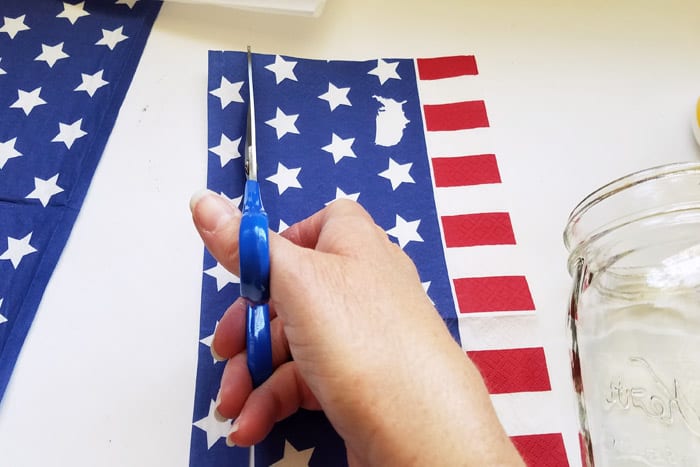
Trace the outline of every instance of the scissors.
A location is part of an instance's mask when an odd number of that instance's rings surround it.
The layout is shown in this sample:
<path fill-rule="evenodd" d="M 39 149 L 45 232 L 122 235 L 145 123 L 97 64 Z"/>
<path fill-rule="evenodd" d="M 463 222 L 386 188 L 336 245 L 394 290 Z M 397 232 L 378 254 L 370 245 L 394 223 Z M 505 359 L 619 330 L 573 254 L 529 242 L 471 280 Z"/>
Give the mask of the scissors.
<path fill-rule="evenodd" d="M 272 359 L 269 308 L 268 303 L 270 294 L 269 285 L 270 266 L 268 218 L 262 204 L 259 184 L 257 180 L 257 166 L 255 136 L 255 121 L 251 47 L 247 47 L 248 80 L 249 90 L 245 159 L 247 180 L 245 186 L 243 207 L 239 233 L 240 283 L 240 295 L 246 299 L 246 337 L 247 365 L 255 388 L 265 381 L 272 374 Z"/>

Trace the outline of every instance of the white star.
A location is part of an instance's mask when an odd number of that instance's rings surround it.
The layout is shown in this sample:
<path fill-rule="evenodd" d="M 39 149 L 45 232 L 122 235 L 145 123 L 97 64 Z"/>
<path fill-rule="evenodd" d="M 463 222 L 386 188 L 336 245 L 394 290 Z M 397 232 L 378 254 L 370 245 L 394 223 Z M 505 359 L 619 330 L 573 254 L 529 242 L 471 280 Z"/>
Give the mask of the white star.
<path fill-rule="evenodd" d="M 63 1 L 64 10 L 55 17 L 60 18 L 65 18 L 69 20 L 71 24 L 75 24 L 78 19 L 85 16 L 87 16 L 91 13 L 84 11 L 84 7 L 85 1 L 75 4 L 71 4 Z"/>
<path fill-rule="evenodd" d="M 284 231 L 289 228 L 289 225 L 281 219 L 280 218 L 278 227 L 277 232 L 280 233 Z"/>
<path fill-rule="evenodd" d="M 57 179 L 59 174 L 57 174 L 46 180 L 34 177 L 35 189 L 24 198 L 30 199 L 38 199 L 45 208 L 49 204 L 50 198 L 54 195 L 64 191 L 61 187 L 57 185 Z"/>
<path fill-rule="evenodd" d="M 213 340 L 214 334 L 216 330 L 216 326 L 218 326 L 219 321 L 216 322 L 215 331 L 211 334 L 201 339 L 200 338 L 200 343 L 201 343 L 208 347 L 211 347 Z"/>
<path fill-rule="evenodd" d="M 240 283 L 240 280 L 237 276 L 230 272 L 219 263 L 217 262 L 215 266 L 209 269 L 204 271 L 204 273 L 216 279 L 217 291 L 221 291 L 226 285 L 230 284 Z"/>
<path fill-rule="evenodd" d="M 29 92 L 21 90 L 18 90 L 18 100 L 13 103 L 9 108 L 21 108 L 27 116 L 30 114 L 34 107 L 45 104 L 47 103 L 40 97 L 41 87 L 39 87 Z"/>
<path fill-rule="evenodd" d="M 14 39 L 18 32 L 25 31 L 30 29 L 24 22 L 26 15 L 22 15 L 15 18 L 4 17 L 4 23 L 2 27 L 0 27 L 0 32 L 4 32 L 8 34 L 11 39 Z"/>
<path fill-rule="evenodd" d="M 63 142 L 69 150 L 71 148 L 76 139 L 82 138 L 84 136 L 88 134 L 81 129 L 82 118 L 69 125 L 63 123 L 59 123 L 59 133 L 52 140 L 52 142 Z"/>
<path fill-rule="evenodd" d="M 4 69 L 0 68 L 0 75 L 2 75 L 6 74 L 6 71 Z M 0 57 L 0 62 L 2 59 L 2 57 Z"/>
<path fill-rule="evenodd" d="M 0 169 L 2 169 L 7 161 L 12 158 L 22 156 L 22 153 L 21 153 L 15 149 L 15 146 L 17 138 L 16 137 L 4 142 L 0 142 Z"/>
<path fill-rule="evenodd" d="M 85 91 L 91 97 L 93 97 L 96 91 L 109 83 L 102 78 L 104 70 L 100 70 L 92 75 L 81 73 L 82 83 L 75 88 L 74 91 Z"/>
<path fill-rule="evenodd" d="M 115 48 L 118 43 L 128 38 L 128 36 L 122 34 L 123 30 L 123 26 L 120 27 L 110 31 L 111 30 L 102 29 L 103 37 L 94 44 L 97 45 L 106 45 L 111 51 Z"/>
<path fill-rule="evenodd" d="M 62 42 L 53 46 L 49 46 L 45 44 L 42 44 L 42 53 L 37 56 L 34 60 L 37 61 L 45 61 L 51 69 L 58 60 L 67 58 L 70 56 L 63 51 L 63 47 L 64 43 Z"/>
<path fill-rule="evenodd" d="M 299 132 L 296 127 L 295 123 L 299 115 L 287 115 L 278 107 L 276 110 L 276 117 L 265 122 L 268 125 L 275 128 L 278 140 L 288 133 L 299 134 Z"/>
<path fill-rule="evenodd" d="M 431 297 L 429 296 L 428 291 L 429 288 L 431 284 L 431 281 L 427 281 L 425 282 L 421 282 L 421 284 L 428 298 L 433 305 L 435 304 Z"/>
<path fill-rule="evenodd" d="M 360 192 L 349 194 L 345 193 L 344 191 L 337 187 L 336 186 L 336 191 L 335 198 L 329 202 L 325 203 L 326 206 L 330 204 L 334 201 L 340 199 L 349 199 L 357 202 L 358 198 L 359 198 Z"/>
<path fill-rule="evenodd" d="M 117 4 L 122 4 L 126 5 L 131 9 L 133 9 L 134 5 L 140 0 L 117 0 L 116 3 Z"/>
<path fill-rule="evenodd" d="M 7 318 L 1 314 L 0 315 L 0 324 L 7 322 Z M 3 301 L 5 299 L 1 298 L 0 299 L 0 308 L 2 307 Z"/>
<path fill-rule="evenodd" d="M 299 451 L 294 448 L 289 441 L 285 440 L 285 445 L 283 457 L 278 461 L 270 465 L 270 467 L 289 467 L 308 466 L 309 462 L 315 448 L 310 448 Z"/>
<path fill-rule="evenodd" d="M 218 327 L 219 321 L 216 321 L 214 331 L 212 334 L 201 339 L 198 341 L 211 349 L 211 347 L 216 329 Z M 218 363 L 217 359 L 212 357 L 214 365 Z"/>
<path fill-rule="evenodd" d="M 234 140 L 229 139 L 226 135 L 222 133 L 220 139 L 219 145 L 208 149 L 219 157 L 222 169 L 229 161 L 241 157 L 239 150 L 240 143 L 242 138 L 240 137 Z"/>
<path fill-rule="evenodd" d="M 328 102 L 330 107 L 331 111 L 335 110 L 339 105 L 345 105 L 350 106 L 352 105 L 347 97 L 350 87 L 344 88 L 338 88 L 332 83 L 329 82 L 328 91 L 321 95 L 317 97 Z"/>
<path fill-rule="evenodd" d="M 331 153 L 336 164 L 344 157 L 355 158 L 357 157 L 351 147 L 354 142 L 355 138 L 342 139 L 333 132 L 331 143 L 323 147 L 322 150 Z"/>
<path fill-rule="evenodd" d="M 32 232 L 31 232 L 22 239 L 17 239 L 8 236 L 8 249 L 0 256 L 0 260 L 9 260 L 15 269 L 18 267 L 23 257 L 37 251 L 30 243 Z"/>
<path fill-rule="evenodd" d="M 415 181 L 409 173 L 413 163 L 399 164 L 390 158 L 389 161 L 389 167 L 384 171 L 379 173 L 378 175 L 391 181 L 392 190 L 394 190 L 403 183 L 415 183 Z"/>
<path fill-rule="evenodd" d="M 293 80 L 294 81 L 298 81 L 295 75 L 293 70 L 297 63 L 293 61 L 286 61 L 280 56 L 276 54 L 274 63 L 265 66 L 265 69 L 269 70 L 275 74 L 276 84 L 280 84 L 285 79 Z"/>
<path fill-rule="evenodd" d="M 402 248 L 411 241 L 423 242 L 422 237 L 418 234 L 417 230 L 420 224 L 420 219 L 413 221 L 407 222 L 400 216 L 396 215 L 396 226 L 387 231 L 387 234 L 396 238 L 401 248 Z"/>
<path fill-rule="evenodd" d="M 289 169 L 279 162 L 278 163 L 277 172 L 273 175 L 265 179 L 276 184 L 280 195 L 285 192 L 289 188 L 302 188 L 297 178 L 301 169 L 302 168 L 295 168 Z"/>
<path fill-rule="evenodd" d="M 231 430 L 231 420 L 226 420 L 220 421 L 220 419 L 216 417 L 216 402 L 211 399 L 209 410 L 207 416 L 193 423 L 193 425 L 202 430 L 205 431 L 207 439 L 207 448 L 209 449 L 221 438 L 226 438 Z"/>
<path fill-rule="evenodd" d="M 240 93 L 241 88 L 244 83 L 243 81 L 232 83 L 222 76 L 219 88 L 210 91 L 210 93 L 220 99 L 222 111 L 229 103 L 233 102 L 244 103 L 243 99 Z"/>
<path fill-rule="evenodd" d="M 399 62 L 386 62 L 382 59 L 378 59 L 376 67 L 367 73 L 369 74 L 377 76 L 379 80 L 382 85 L 389 79 L 401 79 L 396 70 Z"/>

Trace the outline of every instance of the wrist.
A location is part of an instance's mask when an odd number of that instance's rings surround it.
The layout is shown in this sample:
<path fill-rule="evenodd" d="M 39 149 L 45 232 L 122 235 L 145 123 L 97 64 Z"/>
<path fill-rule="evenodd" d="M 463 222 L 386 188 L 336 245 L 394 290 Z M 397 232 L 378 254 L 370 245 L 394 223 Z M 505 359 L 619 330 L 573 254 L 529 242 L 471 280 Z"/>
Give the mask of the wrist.
<path fill-rule="evenodd" d="M 487 392 L 479 373 L 461 349 L 450 338 L 449 345 L 433 346 L 423 352 L 416 349 L 396 364 L 390 378 L 382 377 L 392 381 L 391 387 L 366 388 L 371 393 L 362 399 L 374 402 L 363 408 L 364 432 L 363 450 L 354 445 L 365 465 L 450 465 L 523 465 L 517 452 L 503 430 L 494 412 Z"/>

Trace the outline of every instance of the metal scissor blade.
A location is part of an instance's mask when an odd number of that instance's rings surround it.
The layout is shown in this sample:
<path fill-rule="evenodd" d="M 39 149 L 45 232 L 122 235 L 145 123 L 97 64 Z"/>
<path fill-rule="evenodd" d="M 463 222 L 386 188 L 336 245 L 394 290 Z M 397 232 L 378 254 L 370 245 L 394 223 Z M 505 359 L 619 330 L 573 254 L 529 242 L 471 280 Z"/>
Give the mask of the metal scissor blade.
<path fill-rule="evenodd" d="M 255 146 L 255 123 L 254 102 L 253 81 L 252 58 L 251 47 L 248 45 L 247 50 L 248 86 L 249 90 L 248 105 L 247 127 L 246 136 L 246 172 L 248 180 L 257 180 L 257 164 Z"/>

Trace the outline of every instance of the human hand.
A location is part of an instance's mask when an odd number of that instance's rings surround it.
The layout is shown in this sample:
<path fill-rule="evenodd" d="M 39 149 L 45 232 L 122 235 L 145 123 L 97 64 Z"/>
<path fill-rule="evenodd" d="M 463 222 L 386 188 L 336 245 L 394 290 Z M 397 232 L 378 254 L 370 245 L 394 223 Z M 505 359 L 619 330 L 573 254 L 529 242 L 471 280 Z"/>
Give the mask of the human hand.
<path fill-rule="evenodd" d="M 225 313 L 219 323 L 211 347 L 216 358 L 227 359 L 216 407 L 221 416 L 236 419 L 226 443 L 247 446 L 263 440 L 275 422 L 293 414 L 299 407 L 323 410 L 346 444 L 350 462 L 365 465 L 426 465 L 438 461 L 445 465 L 523 465 L 500 426 L 478 372 L 453 339 L 424 292 L 414 264 L 357 203 L 339 200 L 279 235 L 270 233 L 272 343 L 274 373 L 265 383 L 254 389 L 247 369 L 245 350 L 245 302 L 239 298 Z M 195 225 L 210 252 L 226 268 L 238 275 L 238 231 L 241 212 L 227 200 L 209 191 L 194 196 L 191 205 Z"/>

